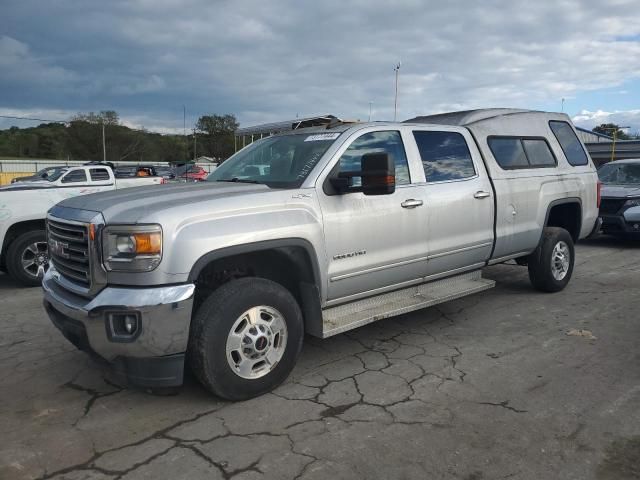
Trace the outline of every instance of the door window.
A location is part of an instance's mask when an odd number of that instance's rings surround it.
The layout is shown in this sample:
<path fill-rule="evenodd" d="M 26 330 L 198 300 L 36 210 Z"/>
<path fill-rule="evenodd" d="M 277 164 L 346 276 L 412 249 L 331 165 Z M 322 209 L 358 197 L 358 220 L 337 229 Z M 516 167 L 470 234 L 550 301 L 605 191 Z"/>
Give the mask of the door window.
<path fill-rule="evenodd" d="M 414 131 L 413 134 L 419 150 L 427 182 L 436 182 L 458 180 L 472 177 L 476 174 L 471 155 L 464 137 L 460 133 L 454 132 L 430 131 Z"/>
<path fill-rule="evenodd" d="M 66 176 L 63 177 L 62 182 L 63 183 L 71 183 L 86 182 L 87 180 L 86 174 L 84 170 L 77 170 L 69 172 Z"/>
<path fill-rule="evenodd" d="M 102 168 L 94 168 L 90 169 L 90 176 L 92 181 L 107 181 L 111 179 L 107 170 Z"/>
<path fill-rule="evenodd" d="M 405 185 L 410 183 L 410 178 L 407 158 L 401 136 L 398 131 L 377 131 L 364 134 L 355 140 L 342 155 L 339 161 L 339 172 L 349 172 L 361 170 L 361 160 L 363 155 L 370 153 L 387 153 L 395 163 L 396 185 Z M 361 181 L 359 178 L 353 178 L 353 186 L 359 186 Z"/>

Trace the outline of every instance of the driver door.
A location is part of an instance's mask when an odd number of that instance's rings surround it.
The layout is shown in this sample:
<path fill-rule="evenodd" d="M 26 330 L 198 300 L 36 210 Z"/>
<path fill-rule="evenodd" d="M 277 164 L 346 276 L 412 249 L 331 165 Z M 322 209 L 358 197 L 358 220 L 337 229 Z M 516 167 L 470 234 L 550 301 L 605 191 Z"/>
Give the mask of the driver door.
<path fill-rule="evenodd" d="M 424 186 L 412 185 L 409 166 L 401 132 L 397 130 L 378 130 L 362 134 L 353 140 L 343 151 L 331 172 L 330 177 L 342 172 L 358 171 L 363 154 L 385 152 L 394 160 L 396 172 L 396 188 L 394 193 L 383 195 L 365 195 L 361 192 L 334 193 L 327 187 L 329 178 L 325 179 L 324 186 L 319 196 L 323 219 L 326 250 L 328 261 L 328 304 L 341 303 L 399 287 L 423 276 L 426 269 L 427 241 Z M 354 185 L 359 185 L 356 177 Z"/>

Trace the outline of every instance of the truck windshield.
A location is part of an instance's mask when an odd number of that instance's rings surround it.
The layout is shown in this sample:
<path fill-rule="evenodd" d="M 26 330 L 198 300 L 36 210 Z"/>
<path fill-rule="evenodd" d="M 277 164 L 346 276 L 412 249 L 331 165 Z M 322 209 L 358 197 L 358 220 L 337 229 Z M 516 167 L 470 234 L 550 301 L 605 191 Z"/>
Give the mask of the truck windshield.
<path fill-rule="evenodd" d="M 340 136 L 341 132 L 305 134 L 294 134 L 270 137 L 255 142 L 231 157 L 219 166 L 212 174 L 207 177 L 207 181 L 226 182 L 262 183 L 275 188 L 296 188 L 300 186 L 313 168 L 332 143 Z"/>
<path fill-rule="evenodd" d="M 628 185 L 636 185 L 640 184 L 640 162 L 638 163 L 616 164 L 607 164 L 601 167 L 598 171 L 599 179 L 605 184 Z"/>

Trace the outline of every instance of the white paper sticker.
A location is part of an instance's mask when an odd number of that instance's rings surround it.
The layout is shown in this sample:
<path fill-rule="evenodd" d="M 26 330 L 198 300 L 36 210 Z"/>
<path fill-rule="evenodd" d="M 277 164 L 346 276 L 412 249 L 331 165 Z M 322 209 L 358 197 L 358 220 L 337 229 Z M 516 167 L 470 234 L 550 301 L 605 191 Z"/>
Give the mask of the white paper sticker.
<path fill-rule="evenodd" d="M 327 133 L 311 135 L 307 137 L 304 141 L 306 142 L 317 141 L 321 141 L 334 140 L 338 138 L 340 136 L 341 132 L 337 132 L 339 133 Z"/>

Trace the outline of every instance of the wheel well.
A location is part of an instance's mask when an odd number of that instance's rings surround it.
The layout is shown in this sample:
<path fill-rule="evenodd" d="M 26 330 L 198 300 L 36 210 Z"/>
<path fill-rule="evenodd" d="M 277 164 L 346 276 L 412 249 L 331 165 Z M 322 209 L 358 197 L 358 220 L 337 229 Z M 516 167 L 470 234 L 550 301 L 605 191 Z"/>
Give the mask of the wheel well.
<path fill-rule="evenodd" d="M 551 226 L 563 228 L 569 232 L 574 242 L 578 241 L 580 233 L 582 220 L 581 215 L 581 205 L 577 202 L 569 202 L 555 205 L 550 208 L 545 226 Z"/>
<path fill-rule="evenodd" d="M 284 246 L 269 249 L 240 253 L 212 260 L 204 266 L 195 279 L 196 291 L 194 302 L 194 311 L 196 311 L 202 301 L 214 290 L 220 286 L 234 279 L 253 276 L 271 280 L 288 289 L 294 296 L 303 310 L 309 299 L 303 290 L 303 285 L 317 285 L 310 256 L 306 249 L 300 246 Z"/>
<path fill-rule="evenodd" d="M 7 251 L 12 241 L 20 235 L 29 231 L 36 230 L 44 230 L 46 227 L 44 219 L 38 219 L 36 220 L 32 220 L 15 223 L 8 229 L 5 235 L 1 251 L 0 252 L 0 268 L 4 269 L 6 264 L 5 260 Z"/>

